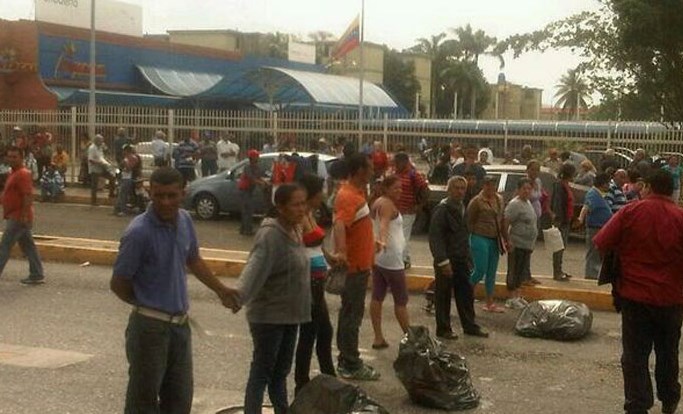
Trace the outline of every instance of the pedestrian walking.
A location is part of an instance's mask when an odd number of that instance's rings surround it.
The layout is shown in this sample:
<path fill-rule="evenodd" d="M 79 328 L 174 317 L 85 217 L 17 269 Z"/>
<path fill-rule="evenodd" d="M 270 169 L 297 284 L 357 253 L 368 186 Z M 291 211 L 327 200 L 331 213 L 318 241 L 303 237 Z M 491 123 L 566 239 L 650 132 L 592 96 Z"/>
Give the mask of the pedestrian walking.
<path fill-rule="evenodd" d="M 238 183 L 238 187 L 242 200 L 241 223 L 240 234 L 250 236 L 254 234 L 253 227 L 254 193 L 257 186 L 265 187 L 266 183 L 264 179 L 264 172 L 259 163 L 260 153 L 252 148 L 248 153 L 249 163 L 245 166 Z"/>
<path fill-rule="evenodd" d="M 494 303 L 494 293 L 497 269 L 500 255 L 505 253 L 505 249 L 507 245 L 507 233 L 502 223 L 503 215 L 503 198 L 496 192 L 497 186 L 497 179 L 492 176 L 485 176 L 481 192 L 470 201 L 467 210 L 467 225 L 471 234 L 470 242 L 474 265 L 474 269 L 471 276 L 471 283 L 475 285 L 483 280 L 485 281 L 486 303 L 483 308 L 487 312 L 501 313 L 505 310 Z"/>
<path fill-rule="evenodd" d="M 299 330 L 299 337 L 296 350 L 295 369 L 295 395 L 310 381 L 310 368 L 314 347 L 321 374 L 336 376 L 332 355 L 332 348 L 333 330 L 325 297 L 325 281 L 329 263 L 335 264 L 338 258 L 322 247 L 325 237 L 325 230 L 317 223 L 315 213 L 322 205 L 324 197 L 323 192 L 323 179 L 312 174 L 306 174 L 299 183 L 307 190 L 307 211 L 302 223 L 303 241 L 307 251 L 310 265 L 311 315 L 311 321 L 300 325 Z"/>
<path fill-rule="evenodd" d="M 406 242 L 403 231 L 403 218 L 397 206 L 401 197 L 402 187 L 401 179 L 395 175 L 384 178 L 380 185 L 381 196 L 372 204 L 371 215 L 373 222 L 374 236 L 379 246 L 379 251 L 375 257 L 372 276 L 372 298 L 370 306 L 370 313 L 374 334 L 373 349 L 383 349 L 389 346 L 382 331 L 382 305 L 389 288 L 393 296 L 394 308 L 394 314 L 403 332 L 407 332 L 409 325 L 409 317 L 407 308 L 408 298 L 406 279 L 403 257 Z"/>
<path fill-rule="evenodd" d="M 560 231 L 565 248 L 567 244 L 570 230 L 574 216 L 574 198 L 572 190 L 569 184 L 573 179 L 576 169 L 572 163 L 563 163 L 560 168 L 560 172 L 558 175 L 558 181 L 553 184 L 553 190 L 551 200 L 551 215 L 554 226 Z M 572 276 L 564 271 L 563 266 L 563 261 L 564 249 L 553 253 L 553 279 L 557 281 L 567 282 Z"/>
<path fill-rule="evenodd" d="M 188 212 L 179 208 L 183 198 L 183 177 L 179 172 L 168 167 L 160 167 L 150 176 L 150 190 L 152 202 L 146 212 L 136 217 L 124 232 L 114 266 L 110 287 L 119 299 L 133 306 L 126 331 L 126 353 L 129 365 L 129 378 L 124 412 L 128 414 L 139 413 L 191 413 L 193 390 L 191 331 L 188 321 L 189 304 L 187 286 L 186 265 L 199 280 L 217 294 L 223 305 L 236 311 L 240 305 L 236 290 L 225 286 L 214 276 L 201 256 L 193 224 Z"/>
<path fill-rule="evenodd" d="M 602 260 L 599 252 L 593 241 L 594 237 L 609 220 L 612 216 L 612 211 L 605 197 L 609 188 L 610 179 L 608 173 L 598 173 L 595 178 L 593 187 L 587 192 L 584 198 L 584 204 L 580 213 L 579 222 L 581 225 L 585 225 L 585 242 L 586 246 L 585 261 L 585 278 L 590 279 L 597 280 L 602 264 Z"/>
<path fill-rule="evenodd" d="M 306 190 L 298 184 L 284 184 L 277 189 L 275 196 L 277 218 L 268 218 L 264 220 L 256 236 L 254 244 L 237 284 L 241 302 L 246 308 L 246 315 L 253 343 L 253 353 L 245 395 L 244 414 L 261 414 L 264 393 L 266 387 L 276 414 L 285 414 L 288 407 L 286 380 L 292 366 L 299 324 L 311 322 L 311 296 L 309 259 L 302 242 L 301 225 L 307 213 Z"/>
<path fill-rule="evenodd" d="M 467 187 L 467 180 L 461 176 L 454 176 L 447 182 L 447 191 L 448 197 L 440 202 L 434 209 L 429 231 L 429 247 L 434 260 L 435 284 L 435 304 L 436 334 L 439 338 L 450 340 L 457 339 L 457 335 L 453 332 L 450 318 L 451 300 L 454 296 L 461 325 L 465 334 L 482 337 L 488 337 L 488 333 L 481 328 L 475 321 L 474 296 L 473 286 L 470 282 L 470 275 L 474 265 L 469 242 L 470 236 L 467 226 L 467 212 L 463 200 Z"/>
<path fill-rule="evenodd" d="M 142 169 L 142 162 L 140 158 L 135 152 L 135 148 L 129 144 L 125 144 L 123 148 L 123 157 L 120 164 L 121 168 L 121 172 L 119 190 L 116 203 L 114 209 L 114 214 L 118 216 L 123 216 L 130 213 L 128 203 L 135 197 L 135 183 L 141 177 Z"/>
<path fill-rule="evenodd" d="M 378 372 L 360 358 L 359 345 L 359 330 L 363 319 L 365 299 L 368 280 L 374 259 L 375 247 L 372 223 L 366 197 L 366 190 L 369 182 L 373 175 L 373 167 L 367 156 L 359 152 L 344 158 L 347 175 L 347 180 L 340 188 L 335 196 L 334 211 L 335 215 L 334 230 L 335 252 L 342 262 L 346 263 L 348 271 L 344 289 L 341 295 L 341 307 L 339 311 L 337 333 L 337 347 L 339 351 L 337 371 L 342 378 L 360 380 L 377 380 L 381 376 Z"/>
<path fill-rule="evenodd" d="M 538 235 L 537 217 L 530 200 L 533 189 L 533 182 L 527 178 L 523 178 L 518 181 L 516 197 L 509 202 L 504 212 L 504 227 L 508 229 L 509 234 L 510 250 L 508 254 L 508 262 L 506 283 L 509 296 L 505 306 L 512 309 L 521 309 L 529 305 L 521 295 L 521 287 L 523 282 L 531 279 L 531 258 Z"/>
<path fill-rule="evenodd" d="M 683 279 L 680 274 L 683 263 L 683 211 L 670 199 L 674 189 L 672 175 L 666 170 L 655 170 L 646 180 L 651 193 L 643 201 L 632 203 L 622 208 L 599 232 L 594 239 L 596 246 L 603 255 L 609 252 L 617 253 L 620 263 L 620 273 L 615 287 L 620 303 L 622 318 L 622 352 L 621 361 L 624 383 L 624 412 L 632 414 L 646 414 L 654 403 L 653 389 L 650 374 L 649 362 L 651 351 L 655 350 L 654 373 L 658 398 L 662 404 L 662 413 L 669 414 L 675 413 L 682 393 L 679 378 L 679 350 L 683 311 Z"/>
<path fill-rule="evenodd" d="M 27 285 L 35 285 L 44 283 L 45 277 L 41 260 L 32 236 L 32 226 L 34 218 L 33 199 L 33 186 L 31 174 L 23 165 L 23 153 L 21 149 L 15 146 L 9 146 L 6 151 L 6 160 L 11 168 L 11 172 L 6 180 L 2 196 L 3 216 L 5 220 L 5 226 L 0 243 L 0 275 L 2 275 L 12 248 L 17 242 L 29 263 L 29 274 L 27 278 L 22 278 L 20 282 Z"/>

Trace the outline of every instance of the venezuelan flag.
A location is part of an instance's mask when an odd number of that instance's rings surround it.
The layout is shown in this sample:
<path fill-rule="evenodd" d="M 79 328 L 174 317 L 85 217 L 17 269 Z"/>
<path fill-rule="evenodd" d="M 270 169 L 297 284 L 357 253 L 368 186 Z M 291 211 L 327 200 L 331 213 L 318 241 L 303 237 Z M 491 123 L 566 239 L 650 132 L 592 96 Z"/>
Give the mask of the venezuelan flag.
<path fill-rule="evenodd" d="M 354 49 L 359 46 L 361 40 L 360 37 L 360 17 L 358 14 L 336 44 L 331 55 L 332 60 L 338 60 Z"/>

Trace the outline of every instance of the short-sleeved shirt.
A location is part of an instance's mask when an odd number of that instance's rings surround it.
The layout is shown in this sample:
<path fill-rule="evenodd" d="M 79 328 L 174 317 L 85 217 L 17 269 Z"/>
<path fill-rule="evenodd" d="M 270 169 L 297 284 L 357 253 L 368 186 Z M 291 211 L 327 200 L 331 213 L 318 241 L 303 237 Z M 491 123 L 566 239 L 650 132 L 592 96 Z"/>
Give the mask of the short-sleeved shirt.
<path fill-rule="evenodd" d="M 179 143 L 176 149 L 175 158 L 176 162 L 175 167 L 185 169 L 194 169 L 196 162 L 194 158 L 198 154 L 199 147 L 197 143 L 191 140 L 187 141 L 183 141 Z"/>
<path fill-rule="evenodd" d="M 683 167 L 680 166 L 672 167 L 668 164 L 663 167 L 663 169 L 668 171 L 672 174 L 673 180 L 673 186 L 674 190 L 676 190 L 680 189 L 681 183 L 681 176 L 683 171 Z"/>
<path fill-rule="evenodd" d="M 396 172 L 396 175 L 400 178 L 401 186 L 401 194 L 397 204 L 398 209 L 401 214 L 415 214 L 417 201 L 416 196 L 421 189 L 427 187 L 427 183 L 423 176 L 417 172 L 415 168 L 411 166 L 407 169 L 401 172 Z"/>
<path fill-rule="evenodd" d="M 186 265 L 196 260 L 199 256 L 198 242 L 193 224 L 188 211 L 179 210 L 175 225 L 159 220 L 151 204 L 145 213 L 136 217 L 129 225 L 120 241 L 119 251 L 113 269 L 114 276 L 123 278 L 132 282 L 137 305 L 161 311 L 173 315 L 186 313 L 189 308 L 187 290 Z"/>
<path fill-rule="evenodd" d="M 371 269 L 374 261 L 374 242 L 373 227 L 370 215 L 370 210 L 366 198 L 365 193 L 361 190 L 348 183 L 344 183 L 341 187 L 336 195 L 334 207 L 335 217 L 335 222 L 340 221 L 344 223 L 346 230 L 346 239 L 347 257 L 349 265 L 349 272 L 354 273 Z"/>
<path fill-rule="evenodd" d="M 8 177 L 2 195 L 2 202 L 4 218 L 6 219 L 21 220 L 21 215 L 22 203 L 25 197 L 32 197 L 33 188 L 31 172 L 23 166 L 18 169 L 12 171 Z M 31 204 L 29 209 L 28 216 L 29 221 L 33 221 L 33 205 Z"/>
<path fill-rule="evenodd" d="M 105 161 L 104 154 L 104 146 L 98 146 L 93 142 L 88 148 L 87 155 L 88 153 L 88 172 L 91 174 L 97 173 L 101 173 L 105 172 L 104 167 L 99 162 Z"/>
<path fill-rule="evenodd" d="M 518 197 L 514 197 L 509 203 L 504 212 L 505 218 L 510 222 L 510 229 L 509 233 L 511 242 L 514 247 L 530 250 L 534 250 L 535 244 L 538 234 L 537 221 L 537 217 L 533 207 L 529 200 L 523 200 Z"/>
<path fill-rule="evenodd" d="M 221 170 L 228 169 L 235 165 L 237 163 L 238 155 L 240 148 L 238 145 L 230 141 L 225 140 L 221 140 L 216 144 L 218 156 L 218 165 Z M 225 157 L 220 154 L 228 153 L 233 151 L 234 155 L 226 155 Z"/>
<path fill-rule="evenodd" d="M 615 213 L 627 204 L 628 200 L 622 189 L 612 180 L 608 192 L 605 197 L 613 212 Z"/>

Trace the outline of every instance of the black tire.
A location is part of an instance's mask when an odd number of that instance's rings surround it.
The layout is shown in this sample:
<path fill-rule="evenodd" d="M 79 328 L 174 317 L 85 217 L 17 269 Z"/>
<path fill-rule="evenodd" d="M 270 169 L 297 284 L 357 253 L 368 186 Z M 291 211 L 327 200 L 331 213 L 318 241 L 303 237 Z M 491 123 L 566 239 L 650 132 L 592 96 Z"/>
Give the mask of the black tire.
<path fill-rule="evenodd" d="M 200 193 L 195 197 L 194 206 L 195 212 L 198 218 L 204 220 L 212 220 L 218 218 L 220 211 L 220 206 L 216 198 L 212 195 L 208 193 Z"/>

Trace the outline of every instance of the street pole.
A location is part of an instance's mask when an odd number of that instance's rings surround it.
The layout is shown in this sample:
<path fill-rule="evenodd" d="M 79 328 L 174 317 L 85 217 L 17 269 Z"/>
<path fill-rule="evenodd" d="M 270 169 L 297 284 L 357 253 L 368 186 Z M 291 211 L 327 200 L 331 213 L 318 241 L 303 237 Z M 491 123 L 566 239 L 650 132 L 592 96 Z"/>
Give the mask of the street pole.
<path fill-rule="evenodd" d="M 90 139 L 93 140 L 96 133 L 95 127 L 96 117 L 96 99 L 95 95 L 96 83 L 96 49 L 95 10 L 95 6 L 96 0 L 91 0 L 91 25 L 90 48 L 90 62 L 89 67 L 90 71 L 89 78 L 89 94 L 88 117 L 88 134 Z"/>
<path fill-rule="evenodd" d="M 458 109 L 458 92 L 456 91 L 454 92 L 453 107 L 453 119 L 457 119 Z"/>
<path fill-rule="evenodd" d="M 364 16 L 365 0 L 361 0 L 361 18 L 359 30 L 360 44 L 359 43 L 360 61 L 359 90 L 358 127 L 358 141 L 357 150 L 360 151 L 362 146 L 363 136 L 363 119 L 364 115 L 363 113 L 364 71 L 364 22 L 365 14 Z"/>

